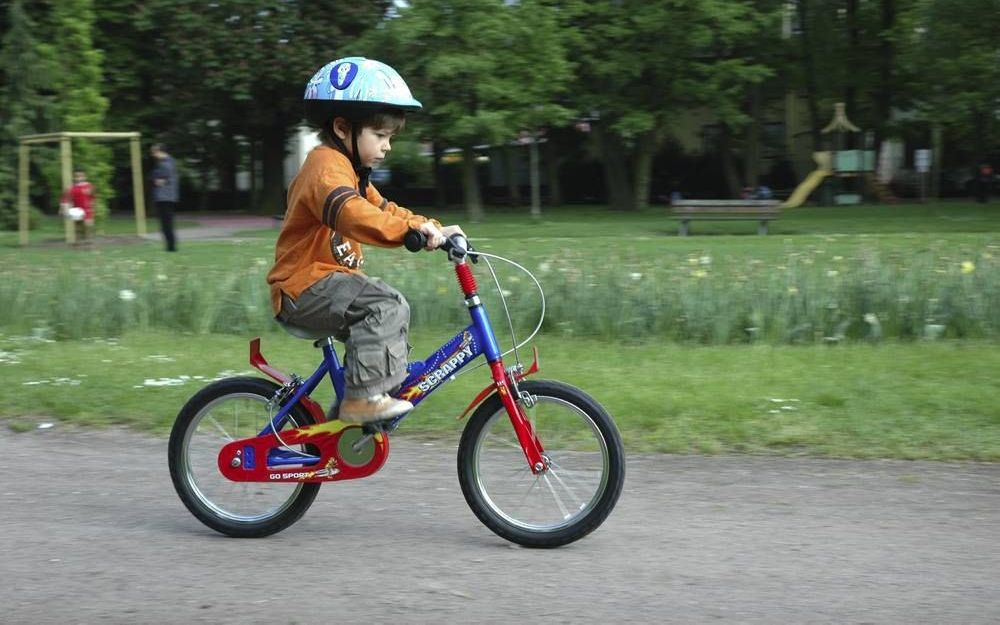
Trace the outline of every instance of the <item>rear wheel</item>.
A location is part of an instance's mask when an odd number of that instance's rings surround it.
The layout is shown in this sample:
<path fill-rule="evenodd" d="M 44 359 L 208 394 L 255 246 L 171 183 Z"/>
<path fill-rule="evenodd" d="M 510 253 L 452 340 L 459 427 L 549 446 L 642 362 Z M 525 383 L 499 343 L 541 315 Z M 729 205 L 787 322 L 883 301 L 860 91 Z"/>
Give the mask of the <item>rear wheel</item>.
<path fill-rule="evenodd" d="M 507 413 L 498 395 L 493 395 L 477 408 L 463 432 L 458 453 L 459 480 L 467 502 L 478 518 L 495 533 L 510 541 L 529 547 L 558 547 L 582 538 L 601 525 L 615 505 L 623 487 L 625 471 L 624 451 L 617 428 L 604 408 L 580 389 L 555 381 L 524 381 L 519 387 L 534 397 L 534 405 L 524 411 L 544 449 L 543 457 L 548 468 L 535 475 L 528 465 Z"/>
<path fill-rule="evenodd" d="M 223 446 L 235 440 L 257 436 L 268 423 L 272 415 L 268 405 L 279 386 L 270 380 L 249 377 L 225 379 L 211 384 L 193 396 L 181 410 L 171 432 L 168 455 L 171 477 L 177 492 L 186 507 L 209 528 L 234 537 L 263 537 L 280 531 L 299 519 L 313 502 L 320 486 L 314 483 L 280 483 L 234 482 L 222 475 L 218 468 L 218 454 Z M 313 424 L 315 419 L 300 405 L 293 407 L 282 430 Z M 289 447 L 297 451 L 308 452 L 304 445 Z"/>

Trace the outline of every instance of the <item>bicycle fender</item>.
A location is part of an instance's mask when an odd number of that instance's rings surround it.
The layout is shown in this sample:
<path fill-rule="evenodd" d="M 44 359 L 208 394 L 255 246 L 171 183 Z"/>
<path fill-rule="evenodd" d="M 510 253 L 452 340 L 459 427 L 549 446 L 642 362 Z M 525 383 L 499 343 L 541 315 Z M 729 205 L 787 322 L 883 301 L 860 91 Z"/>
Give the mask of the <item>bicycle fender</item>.
<path fill-rule="evenodd" d="M 260 351 L 260 344 L 261 340 L 258 336 L 250 341 L 250 364 L 255 368 L 267 375 L 281 384 L 285 384 L 291 377 L 269 364 Z M 308 396 L 301 397 L 300 402 L 314 418 L 317 423 L 321 423 L 326 421 L 326 415 L 322 407 Z"/>
<path fill-rule="evenodd" d="M 496 382 L 487 386 L 478 394 L 461 414 L 455 419 L 460 420 L 464 418 L 498 388 Z M 525 371 L 515 376 L 515 380 L 519 381 L 539 371 L 539 365 L 538 352 L 537 347 L 533 346 L 533 361 L 530 367 Z"/>

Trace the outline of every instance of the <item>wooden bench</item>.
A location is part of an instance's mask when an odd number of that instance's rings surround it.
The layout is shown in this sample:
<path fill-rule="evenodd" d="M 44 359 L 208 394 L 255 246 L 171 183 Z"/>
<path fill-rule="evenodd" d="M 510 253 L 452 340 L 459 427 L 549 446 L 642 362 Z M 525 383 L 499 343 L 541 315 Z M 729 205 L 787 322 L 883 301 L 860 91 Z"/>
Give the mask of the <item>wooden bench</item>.
<path fill-rule="evenodd" d="M 671 216 L 680 221 L 678 236 L 687 236 L 689 232 L 689 222 L 695 220 L 749 220 L 758 221 L 758 234 L 767 235 L 768 222 L 779 217 L 782 209 L 780 200 L 677 200 L 671 203 Z"/>

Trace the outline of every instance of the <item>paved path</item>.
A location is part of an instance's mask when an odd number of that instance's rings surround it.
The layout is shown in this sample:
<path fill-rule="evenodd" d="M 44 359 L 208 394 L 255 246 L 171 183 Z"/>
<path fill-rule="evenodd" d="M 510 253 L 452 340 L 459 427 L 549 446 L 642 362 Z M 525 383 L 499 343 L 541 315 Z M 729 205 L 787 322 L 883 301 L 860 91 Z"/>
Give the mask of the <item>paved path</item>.
<path fill-rule="evenodd" d="M 544 623 L 1000 623 L 1000 465 L 843 461 L 741 457 L 631 456 L 624 495 L 605 525 L 578 543 L 556 550 L 529 550 L 510 545 L 481 526 L 465 505 L 454 474 L 454 441 L 428 444 L 401 436 L 393 437 L 393 454 L 382 472 L 365 480 L 324 486 L 306 517 L 279 535 L 257 540 L 227 539 L 207 529 L 188 513 L 172 490 L 166 466 L 166 441 L 118 430 L 84 431 L 42 430 L 13 435 L 0 424 L 0 623 L 520 623 L 534 618 Z"/>
<path fill-rule="evenodd" d="M 176 232 L 179 246 L 184 240 L 228 239 L 237 233 L 246 231 L 264 229 L 272 229 L 276 231 L 281 224 L 270 216 L 244 215 L 240 214 L 193 214 L 177 213 L 175 218 L 181 222 L 194 222 L 198 225 L 186 227 L 177 227 Z M 157 224 L 144 237 L 149 240 L 162 241 L 163 237 Z"/>

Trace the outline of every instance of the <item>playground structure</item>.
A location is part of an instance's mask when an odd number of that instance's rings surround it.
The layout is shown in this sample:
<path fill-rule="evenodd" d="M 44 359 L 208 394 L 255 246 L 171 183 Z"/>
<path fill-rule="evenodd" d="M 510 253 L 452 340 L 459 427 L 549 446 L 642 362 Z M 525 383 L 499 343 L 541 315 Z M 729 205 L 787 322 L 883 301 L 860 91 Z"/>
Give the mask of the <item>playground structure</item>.
<path fill-rule="evenodd" d="M 813 159 L 817 166 L 796 188 L 786 201 L 782 204 L 782 208 L 792 208 L 800 206 L 814 191 L 830 178 L 838 181 L 839 188 L 833 193 L 833 203 L 839 205 L 857 204 L 861 202 L 863 184 L 882 201 L 892 200 L 891 193 L 875 178 L 875 151 L 870 149 L 846 149 L 846 133 L 858 133 L 862 131 L 847 118 L 844 103 L 836 103 L 834 109 L 834 117 L 828 125 L 820 131 L 824 136 L 834 133 L 832 150 L 813 152 Z"/>
<path fill-rule="evenodd" d="M 137 235 L 141 237 L 146 234 L 145 211 L 140 142 L 141 134 L 137 132 L 61 132 L 55 133 L 28 135 L 19 138 L 19 184 L 18 195 L 20 244 L 25 247 L 29 242 L 29 208 L 28 193 L 30 184 L 29 175 L 29 163 L 30 149 L 32 145 L 58 142 L 60 147 L 62 189 L 69 188 L 72 183 L 73 170 L 72 159 L 72 140 L 76 138 L 106 140 L 128 139 L 130 143 L 130 151 L 133 187 L 133 201 Z M 65 226 L 66 243 L 74 243 L 76 238 L 76 230 L 73 216 L 68 212 L 63 215 Z"/>

